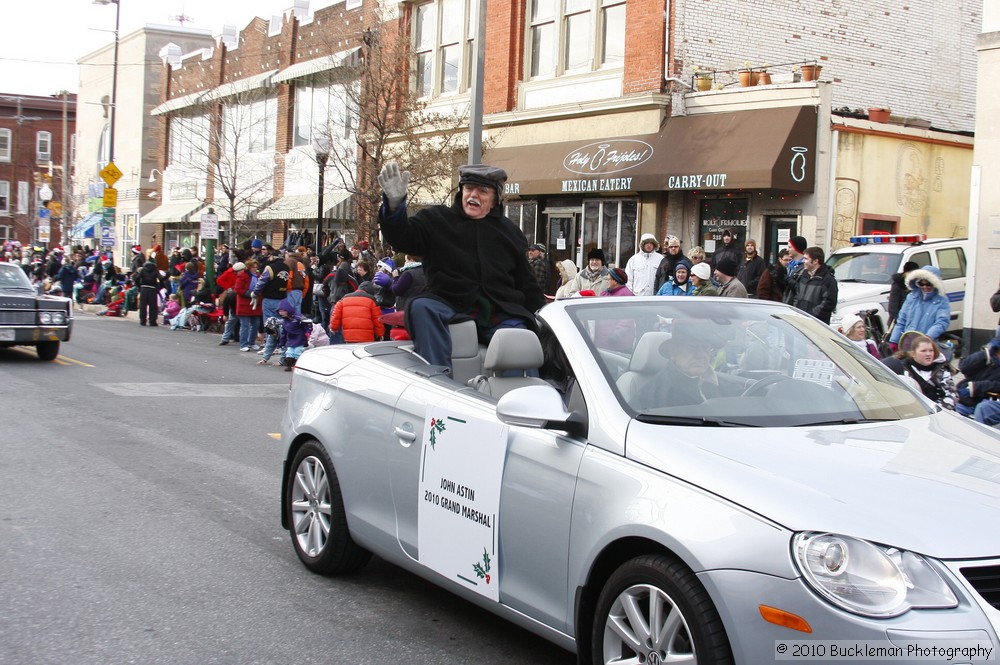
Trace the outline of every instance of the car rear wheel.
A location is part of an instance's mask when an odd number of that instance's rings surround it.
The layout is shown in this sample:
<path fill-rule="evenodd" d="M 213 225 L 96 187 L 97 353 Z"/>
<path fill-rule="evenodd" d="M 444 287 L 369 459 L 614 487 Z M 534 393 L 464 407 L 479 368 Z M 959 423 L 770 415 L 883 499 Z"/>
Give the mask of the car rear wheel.
<path fill-rule="evenodd" d="M 354 571 L 364 566 L 371 557 L 370 553 L 356 544 L 349 534 L 345 510 L 338 479 L 328 453 L 318 442 L 311 441 L 300 448 L 290 468 L 291 475 L 288 479 L 286 503 L 292 541 L 297 554 L 305 566 L 314 572 L 327 575 Z"/>
<path fill-rule="evenodd" d="M 46 341 L 44 342 L 39 342 L 36 346 L 36 352 L 39 359 L 43 361 L 51 361 L 55 359 L 59 353 L 60 343 L 59 341 Z"/>
<path fill-rule="evenodd" d="M 610 665 L 614 663 L 681 663 L 722 665 L 733 663 L 731 649 L 720 618 L 705 590 L 690 570 L 677 561 L 662 555 L 645 555 L 628 561 L 613 573 L 599 595 L 592 633 L 592 660 L 595 665 Z"/>

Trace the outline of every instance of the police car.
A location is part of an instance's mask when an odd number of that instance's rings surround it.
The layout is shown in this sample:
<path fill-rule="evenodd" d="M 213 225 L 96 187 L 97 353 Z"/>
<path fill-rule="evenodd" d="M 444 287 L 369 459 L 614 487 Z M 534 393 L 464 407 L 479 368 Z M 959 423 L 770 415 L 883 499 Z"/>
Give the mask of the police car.
<path fill-rule="evenodd" d="M 929 239 L 923 234 L 857 235 L 850 238 L 851 246 L 835 250 L 827 260 L 827 265 L 833 270 L 839 286 L 838 308 L 831 319 L 831 326 L 837 327 L 845 315 L 871 310 L 876 310 L 885 330 L 888 324 L 888 303 L 893 275 L 900 272 L 906 263 L 911 261 L 922 267 L 930 265 L 939 268 L 951 306 L 951 320 L 949 331 L 961 331 L 967 267 L 968 240 L 964 238 L 956 239 Z"/>

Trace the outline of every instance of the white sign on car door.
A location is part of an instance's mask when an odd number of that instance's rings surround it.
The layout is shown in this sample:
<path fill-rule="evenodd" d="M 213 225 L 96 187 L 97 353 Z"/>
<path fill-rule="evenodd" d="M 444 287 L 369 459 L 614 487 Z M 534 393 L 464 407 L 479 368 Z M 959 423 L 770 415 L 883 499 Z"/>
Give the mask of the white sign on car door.
<path fill-rule="evenodd" d="M 418 545 L 420 562 L 442 575 L 465 585 L 472 590 L 495 601 L 499 601 L 498 528 L 497 522 L 508 433 L 507 426 L 458 412 L 450 408 L 450 399 L 428 408 L 424 423 L 418 502 Z"/>

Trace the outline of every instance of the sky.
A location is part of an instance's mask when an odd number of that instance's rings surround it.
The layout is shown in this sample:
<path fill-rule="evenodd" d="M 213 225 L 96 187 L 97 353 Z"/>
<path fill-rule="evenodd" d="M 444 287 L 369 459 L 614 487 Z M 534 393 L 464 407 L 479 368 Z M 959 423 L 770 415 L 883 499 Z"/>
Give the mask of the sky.
<path fill-rule="evenodd" d="M 115 6 L 94 4 L 93 0 L 5 0 L 4 5 L 4 20 L 0 22 L 0 94 L 54 95 L 63 89 L 75 94 L 79 86 L 79 69 L 76 60 L 114 41 Z M 242 30 L 256 15 L 267 19 L 293 6 L 291 0 L 121 0 L 119 35 L 124 36 L 148 24 L 179 26 L 178 16 L 187 16 L 186 27 L 210 30 L 213 35 L 221 34 L 223 25 L 231 24 Z M 311 0 L 310 11 L 333 3 L 327 0 Z"/>

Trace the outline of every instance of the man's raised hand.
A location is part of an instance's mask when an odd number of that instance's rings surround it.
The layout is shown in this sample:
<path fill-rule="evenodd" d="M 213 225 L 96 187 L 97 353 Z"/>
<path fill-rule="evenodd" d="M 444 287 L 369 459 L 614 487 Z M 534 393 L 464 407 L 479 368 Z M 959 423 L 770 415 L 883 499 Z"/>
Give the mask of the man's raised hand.
<path fill-rule="evenodd" d="M 378 181 L 387 200 L 388 207 L 390 211 L 396 210 L 406 197 L 408 183 L 411 175 L 409 171 L 400 171 L 398 164 L 393 161 L 389 161 L 383 167 L 378 177 Z"/>

